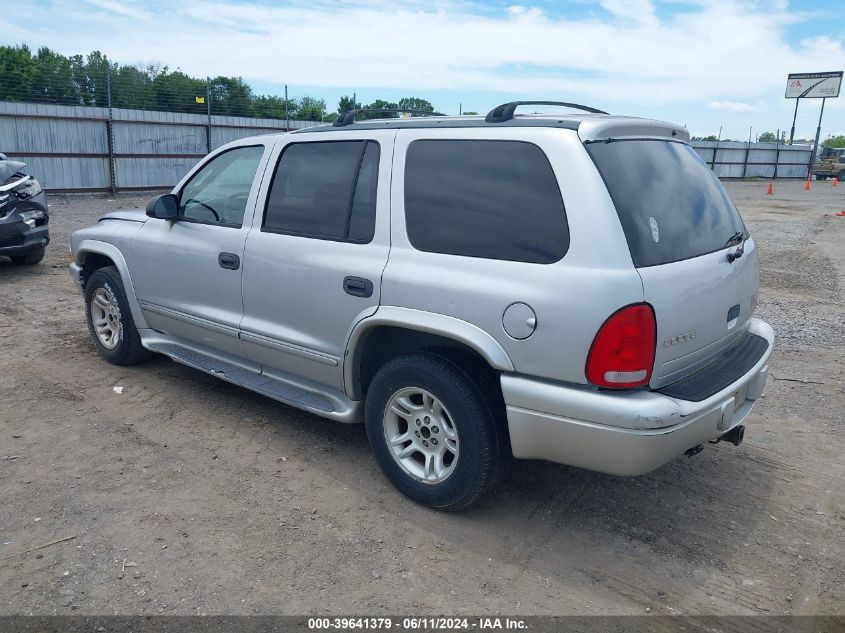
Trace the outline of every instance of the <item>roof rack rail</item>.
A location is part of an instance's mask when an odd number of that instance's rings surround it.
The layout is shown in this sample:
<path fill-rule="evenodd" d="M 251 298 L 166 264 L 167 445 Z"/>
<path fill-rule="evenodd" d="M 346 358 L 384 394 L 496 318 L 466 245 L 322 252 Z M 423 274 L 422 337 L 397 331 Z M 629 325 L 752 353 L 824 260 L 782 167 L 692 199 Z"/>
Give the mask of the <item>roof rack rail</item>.
<path fill-rule="evenodd" d="M 365 113 L 397 113 L 420 114 L 431 116 L 446 116 L 445 114 L 437 112 L 430 112 L 422 110 L 394 109 L 365 109 L 355 109 L 339 115 L 332 125 L 335 127 L 342 127 L 350 125 L 355 122 L 355 118 L 358 114 Z"/>
<path fill-rule="evenodd" d="M 486 115 L 485 122 L 490 123 L 502 123 L 507 121 L 513 119 L 516 108 L 522 105 L 546 105 L 561 106 L 581 110 L 595 114 L 608 114 L 607 112 L 591 107 L 573 103 L 550 101 L 515 101 L 500 105 L 493 109 Z"/>

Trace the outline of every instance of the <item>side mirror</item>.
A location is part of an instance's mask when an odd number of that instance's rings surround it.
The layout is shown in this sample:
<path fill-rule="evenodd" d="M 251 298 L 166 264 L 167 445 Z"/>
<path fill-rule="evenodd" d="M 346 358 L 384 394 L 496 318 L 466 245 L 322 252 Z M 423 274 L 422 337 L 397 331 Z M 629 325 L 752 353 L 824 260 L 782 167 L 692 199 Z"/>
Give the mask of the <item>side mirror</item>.
<path fill-rule="evenodd" d="M 146 205 L 146 215 L 152 218 L 165 219 L 172 220 L 176 219 L 178 212 L 178 199 L 176 195 L 169 193 L 153 197 Z"/>

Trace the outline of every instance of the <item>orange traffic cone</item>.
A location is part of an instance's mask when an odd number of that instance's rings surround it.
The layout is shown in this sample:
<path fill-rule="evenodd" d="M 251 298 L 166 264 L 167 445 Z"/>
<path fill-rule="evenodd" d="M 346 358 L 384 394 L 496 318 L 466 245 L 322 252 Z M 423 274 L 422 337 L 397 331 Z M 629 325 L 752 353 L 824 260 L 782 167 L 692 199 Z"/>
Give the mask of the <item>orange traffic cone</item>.
<path fill-rule="evenodd" d="M 769 183 L 768 186 L 767 195 L 773 195 L 773 183 Z"/>
<path fill-rule="evenodd" d="M 811 183 L 809 178 L 805 181 L 804 190 L 808 191 L 811 190 Z"/>
<path fill-rule="evenodd" d="M 833 179 L 832 186 L 834 187 L 838 187 L 838 177 L 834 177 Z"/>

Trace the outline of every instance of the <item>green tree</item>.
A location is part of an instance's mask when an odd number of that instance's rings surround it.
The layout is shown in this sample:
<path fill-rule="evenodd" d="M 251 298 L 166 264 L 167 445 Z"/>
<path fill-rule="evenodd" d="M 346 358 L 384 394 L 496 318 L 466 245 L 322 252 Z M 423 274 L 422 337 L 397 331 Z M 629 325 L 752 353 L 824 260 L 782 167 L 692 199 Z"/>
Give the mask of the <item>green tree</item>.
<path fill-rule="evenodd" d="M 386 101 L 381 99 L 377 99 L 371 103 L 364 106 L 364 108 L 374 110 L 395 110 L 399 107 L 396 103 Z M 357 117 L 360 120 L 367 119 L 398 118 L 399 114 L 395 112 L 373 112 L 371 113 L 363 113 Z"/>
<path fill-rule="evenodd" d="M 775 142 L 778 140 L 776 134 L 768 131 L 760 134 L 758 138 L 758 142 Z"/>
<path fill-rule="evenodd" d="M 251 89 L 241 77 L 234 78 L 219 76 L 210 80 L 208 87 L 211 99 L 211 113 L 232 116 L 243 116 L 247 117 L 254 116 L 254 97 Z M 206 96 L 202 93 L 196 96 Z"/>
<path fill-rule="evenodd" d="M 326 110 L 326 105 L 324 100 L 307 96 L 304 96 L 297 101 L 296 117 L 292 116 L 289 118 L 296 118 L 302 120 L 322 121 Z"/>
<path fill-rule="evenodd" d="M 418 111 L 428 113 L 433 113 L 434 109 L 431 103 L 426 100 L 414 97 L 408 97 L 399 99 L 398 108 L 407 111 Z"/>
<path fill-rule="evenodd" d="M 709 136 L 699 137 L 695 136 L 690 140 L 699 141 L 716 141 L 721 140 L 715 135 L 707 135 Z M 726 139 L 721 139 L 724 140 Z"/>
<path fill-rule="evenodd" d="M 74 74 L 70 59 L 54 52 L 46 47 L 41 47 L 35 55 L 36 70 L 31 86 L 31 98 L 24 98 L 19 100 L 28 100 L 69 105 L 88 105 L 82 98 L 80 88 L 74 78 Z"/>
<path fill-rule="evenodd" d="M 834 148 L 845 148 L 845 135 L 837 135 L 824 140 L 822 143 L 823 146 Z"/>
<path fill-rule="evenodd" d="M 478 112 L 474 111 L 466 111 L 462 113 L 462 114 L 466 116 L 473 116 L 478 115 Z"/>
<path fill-rule="evenodd" d="M 203 113 L 207 111 L 205 103 L 197 103 L 196 97 L 206 97 L 206 81 L 192 78 L 180 71 L 168 72 L 166 67 L 153 80 L 151 86 L 156 108 L 169 111 Z"/>
<path fill-rule="evenodd" d="M 338 105 L 338 113 L 341 114 L 348 112 L 352 110 L 361 109 L 361 104 L 353 99 L 353 97 L 345 96 L 340 98 Z"/>
<path fill-rule="evenodd" d="M 0 99 L 8 101 L 19 101 L 26 100 L 32 92 L 33 82 L 37 74 L 36 62 L 29 48 L 24 46 L 0 46 Z"/>

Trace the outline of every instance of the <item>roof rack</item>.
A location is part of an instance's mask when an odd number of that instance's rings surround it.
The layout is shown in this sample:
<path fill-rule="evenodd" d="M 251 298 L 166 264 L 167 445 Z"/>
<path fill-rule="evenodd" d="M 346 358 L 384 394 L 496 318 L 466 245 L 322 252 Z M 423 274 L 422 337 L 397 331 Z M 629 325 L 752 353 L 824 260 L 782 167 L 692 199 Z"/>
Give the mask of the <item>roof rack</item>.
<path fill-rule="evenodd" d="M 420 114 L 428 116 L 447 116 L 438 112 L 430 112 L 422 110 L 394 109 L 355 109 L 339 115 L 332 125 L 335 127 L 343 127 L 353 124 L 357 115 L 363 113 L 397 113 Z"/>
<path fill-rule="evenodd" d="M 595 114 L 608 114 L 607 112 L 591 107 L 573 103 L 550 101 L 515 101 L 500 105 L 490 111 L 485 118 L 485 122 L 490 123 L 502 123 L 507 121 L 513 119 L 516 108 L 522 105 L 543 105 L 562 106 L 580 110 Z"/>

